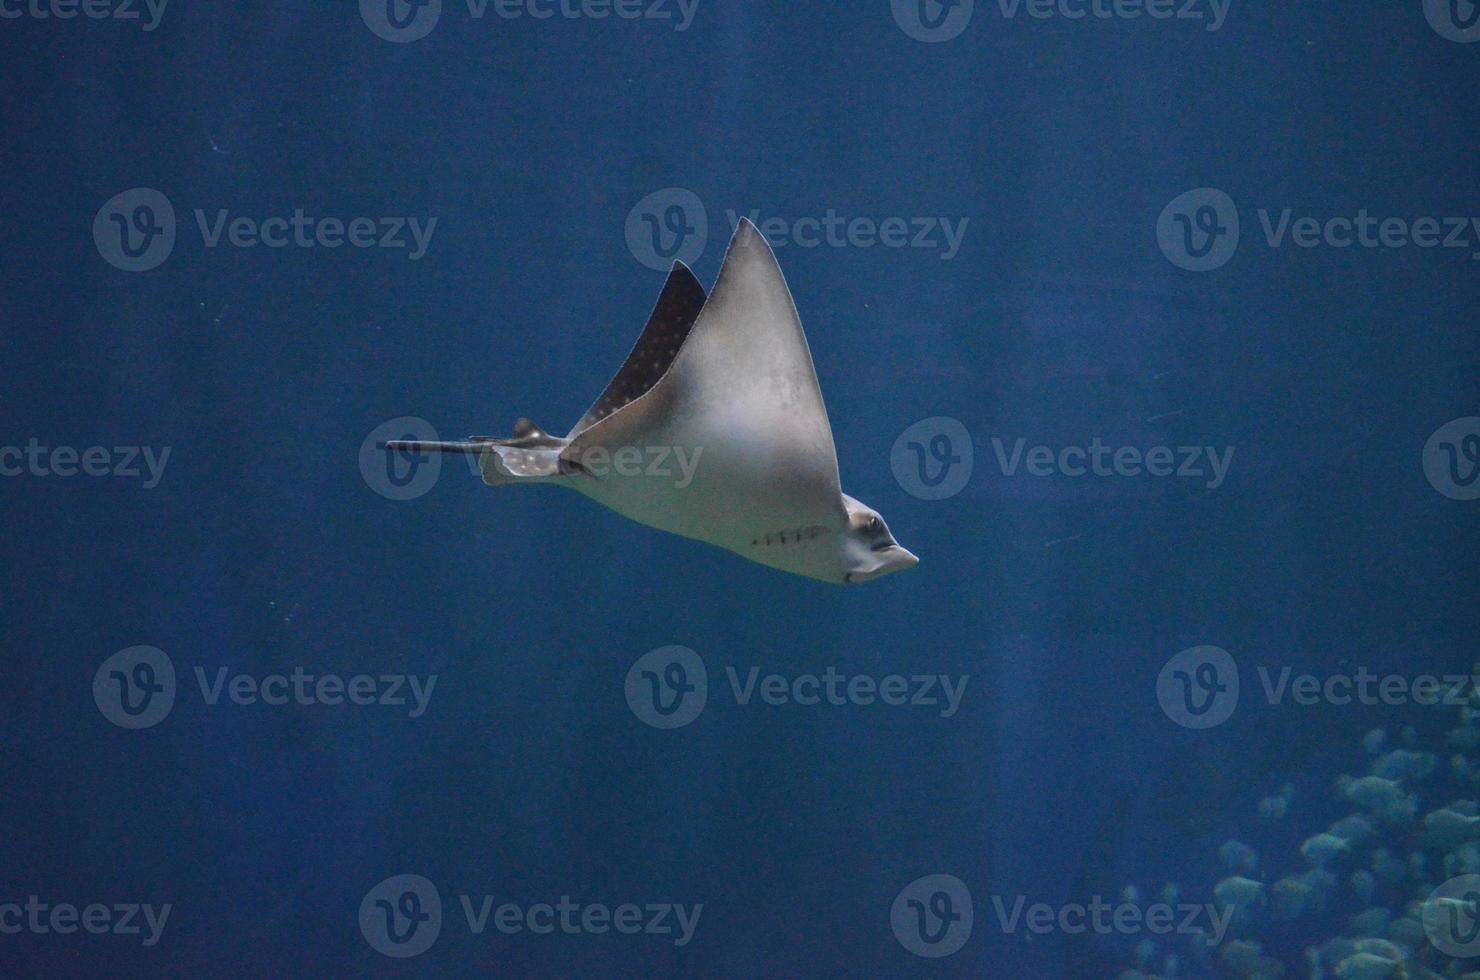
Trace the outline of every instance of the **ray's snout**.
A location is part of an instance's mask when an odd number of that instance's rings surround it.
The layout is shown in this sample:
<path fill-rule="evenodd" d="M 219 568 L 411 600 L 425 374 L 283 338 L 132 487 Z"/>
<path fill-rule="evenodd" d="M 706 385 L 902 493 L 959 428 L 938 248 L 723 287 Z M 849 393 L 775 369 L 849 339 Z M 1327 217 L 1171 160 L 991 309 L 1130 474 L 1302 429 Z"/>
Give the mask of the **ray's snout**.
<path fill-rule="evenodd" d="M 885 566 L 878 574 L 886 574 L 890 572 L 907 570 L 919 565 L 919 558 L 914 554 L 900 545 L 896 544 L 884 550 Z"/>

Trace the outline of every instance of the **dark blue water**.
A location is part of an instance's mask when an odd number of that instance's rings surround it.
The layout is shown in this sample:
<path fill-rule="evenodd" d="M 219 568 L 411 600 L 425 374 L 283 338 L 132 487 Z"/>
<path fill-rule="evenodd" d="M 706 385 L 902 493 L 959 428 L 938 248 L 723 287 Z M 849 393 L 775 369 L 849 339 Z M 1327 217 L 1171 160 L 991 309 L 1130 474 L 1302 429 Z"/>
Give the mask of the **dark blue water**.
<path fill-rule="evenodd" d="M 1464 858 L 1424 837 L 1424 814 L 1477 793 L 1445 733 L 1469 723 L 1455 706 L 1268 695 L 1267 677 L 1466 676 L 1477 657 L 1480 240 L 1473 5 L 1278 3 L 1191 4 L 1192 20 L 983 2 L 970 5 L 619 2 L 635 19 L 550 4 L 413 8 L 307 3 L 172 4 L 140 19 L 59 19 L 45 0 L 0 0 L 3 199 L 0 329 L 5 665 L 0 711 L 0 972 L 7 976 L 1115 977 L 1151 939 L 1146 974 L 1243 976 L 1185 933 L 1028 927 L 1013 906 L 1152 905 L 1170 881 L 1189 905 L 1211 902 L 1225 840 L 1255 847 L 1266 896 L 1240 934 L 1291 971 L 1369 905 L 1403 912 L 1461 870 Z M 444 438 L 506 434 L 520 415 L 564 433 L 621 364 L 678 253 L 711 285 L 735 218 L 754 212 L 775 244 L 811 342 L 847 492 L 879 510 L 920 567 L 850 588 L 801 579 L 634 523 L 556 488 L 487 488 L 456 457 L 401 501 L 366 441 L 392 419 L 419 417 Z M 1419 807 L 1331 865 L 1339 884 L 1297 916 L 1273 915 L 1273 883 L 1308 872 L 1299 844 L 1357 808 L 1336 786 L 1372 764 L 1359 742 L 1372 729 L 1438 761 L 1435 774 L 1398 781 Z M 681 729 L 647 725 L 623 687 L 638 657 L 671 645 L 694 650 L 708 675 L 707 705 Z M 812 705 L 735 693 L 753 668 L 785 678 L 940 678 L 963 686 L 957 708 L 843 695 Z M 1347 881 L 1381 847 L 1428 862 L 1362 901 Z M 1422 931 L 1401 950 L 1412 976 L 1462 963 Z M 1262 823 L 1258 805 L 1292 785 L 1284 819 Z"/>

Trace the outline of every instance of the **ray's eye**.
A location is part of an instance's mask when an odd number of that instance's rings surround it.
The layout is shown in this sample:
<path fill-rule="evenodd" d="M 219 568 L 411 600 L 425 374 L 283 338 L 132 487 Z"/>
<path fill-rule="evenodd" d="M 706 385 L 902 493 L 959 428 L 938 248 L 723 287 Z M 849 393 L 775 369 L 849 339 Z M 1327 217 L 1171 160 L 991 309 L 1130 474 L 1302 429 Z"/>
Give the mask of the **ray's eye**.
<path fill-rule="evenodd" d="M 865 531 L 871 535 L 875 535 L 881 532 L 883 527 L 881 520 L 876 516 L 868 518 L 865 524 Z"/>

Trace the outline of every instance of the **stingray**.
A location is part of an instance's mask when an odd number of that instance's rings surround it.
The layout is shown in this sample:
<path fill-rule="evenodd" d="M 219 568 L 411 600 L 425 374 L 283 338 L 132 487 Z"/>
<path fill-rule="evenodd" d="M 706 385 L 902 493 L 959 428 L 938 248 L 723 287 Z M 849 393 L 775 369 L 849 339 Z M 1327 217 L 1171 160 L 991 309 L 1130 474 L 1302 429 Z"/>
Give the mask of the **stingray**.
<path fill-rule="evenodd" d="M 915 566 L 919 560 L 896 542 L 879 513 L 842 492 L 834 441 L 809 348 L 789 289 L 769 244 L 750 221 L 740 221 L 710 296 L 687 267 L 676 262 L 640 339 L 604 392 L 564 438 L 550 435 L 527 419 L 519 419 L 512 438 L 473 437 L 461 442 L 393 441 L 384 448 L 403 453 L 459 453 L 477 455 L 482 479 L 489 485 L 554 484 L 570 488 L 638 523 L 717 546 L 772 568 L 828 582 L 856 583 Z"/>

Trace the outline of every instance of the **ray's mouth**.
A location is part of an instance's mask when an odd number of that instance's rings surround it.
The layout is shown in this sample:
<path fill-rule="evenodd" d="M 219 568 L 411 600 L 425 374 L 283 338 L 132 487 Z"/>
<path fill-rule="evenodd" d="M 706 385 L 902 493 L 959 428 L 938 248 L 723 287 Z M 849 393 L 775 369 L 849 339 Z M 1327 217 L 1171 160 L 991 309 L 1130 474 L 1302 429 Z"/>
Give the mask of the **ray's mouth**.
<path fill-rule="evenodd" d="M 866 582 L 890 573 L 914 567 L 920 561 L 915 555 L 896 543 L 886 543 L 870 547 L 869 552 L 880 557 L 873 559 L 871 567 L 852 570 L 845 573 L 842 580 L 846 583 Z"/>

